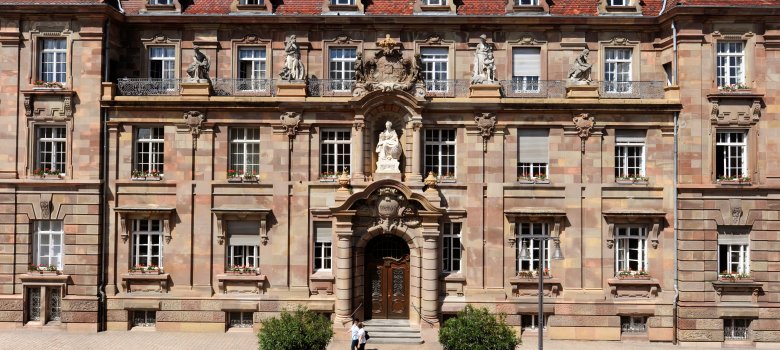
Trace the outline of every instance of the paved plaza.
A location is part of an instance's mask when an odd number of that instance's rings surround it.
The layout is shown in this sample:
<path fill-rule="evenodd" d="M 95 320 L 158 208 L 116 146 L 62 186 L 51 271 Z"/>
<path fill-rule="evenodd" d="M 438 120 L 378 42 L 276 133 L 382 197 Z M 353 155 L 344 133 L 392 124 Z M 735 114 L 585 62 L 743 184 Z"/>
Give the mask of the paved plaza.
<path fill-rule="evenodd" d="M 16 330 L 12 331 L 0 331 L 0 350 L 46 349 L 51 350 L 101 350 L 105 349 L 116 350 L 188 350 L 192 349 L 205 350 L 257 350 L 257 343 L 255 334 L 247 332 L 239 333 L 189 333 L 167 332 L 115 332 L 111 331 L 107 332 L 83 334 L 54 331 L 26 330 Z M 668 343 L 583 341 L 558 341 L 546 340 L 545 349 L 554 350 L 565 349 L 588 350 L 653 350 L 676 349 L 699 349 L 695 347 L 687 347 L 675 346 Z M 440 350 L 439 346 L 434 344 L 410 345 L 369 344 L 365 349 L 372 350 Z M 345 341 L 333 341 L 327 350 L 348 349 L 349 343 Z M 537 348 L 536 338 L 526 340 L 520 349 L 529 350 Z M 717 349 L 729 349 L 725 347 Z"/>

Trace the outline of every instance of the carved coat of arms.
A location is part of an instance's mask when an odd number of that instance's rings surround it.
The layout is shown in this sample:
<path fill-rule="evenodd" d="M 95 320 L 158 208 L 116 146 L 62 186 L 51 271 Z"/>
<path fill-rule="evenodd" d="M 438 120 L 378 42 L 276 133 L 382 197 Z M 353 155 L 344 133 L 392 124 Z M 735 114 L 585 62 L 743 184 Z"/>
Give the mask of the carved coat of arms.
<path fill-rule="evenodd" d="M 372 91 L 385 91 L 400 90 L 412 93 L 419 97 L 423 97 L 425 93 L 422 76 L 422 67 L 421 58 L 417 54 L 414 61 L 404 57 L 398 45 L 388 34 L 385 39 L 376 43 L 380 49 L 372 57 L 364 59 L 360 52 L 357 57 L 355 63 L 355 85 L 353 89 L 353 96 L 358 97 L 363 96 Z"/>

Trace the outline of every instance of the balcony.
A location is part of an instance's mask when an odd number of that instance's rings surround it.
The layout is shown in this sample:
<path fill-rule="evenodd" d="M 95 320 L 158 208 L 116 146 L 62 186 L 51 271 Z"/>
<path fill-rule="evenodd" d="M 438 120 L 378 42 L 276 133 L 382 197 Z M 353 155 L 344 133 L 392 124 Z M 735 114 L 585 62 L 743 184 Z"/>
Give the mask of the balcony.
<path fill-rule="evenodd" d="M 469 95 L 470 80 L 434 80 L 425 82 L 426 92 L 426 97 L 468 97 Z"/>
<path fill-rule="evenodd" d="M 274 80 L 268 79 L 223 79 L 217 78 L 212 80 L 213 95 L 218 96 L 275 96 L 275 87 Z"/>
<path fill-rule="evenodd" d="M 123 78 L 118 80 L 117 85 L 117 94 L 124 96 L 150 96 L 173 95 L 179 95 L 181 91 L 181 79 L 164 79 L 142 78 Z"/>
<path fill-rule="evenodd" d="M 352 89 L 355 82 L 352 80 L 309 80 L 307 88 L 308 88 L 307 95 L 313 97 L 345 96 L 352 96 Z"/>
<path fill-rule="evenodd" d="M 565 86 L 567 82 L 563 81 L 551 81 L 505 80 L 500 82 L 503 96 L 511 98 L 564 98 L 566 94 Z"/>
<path fill-rule="evenodd" d="M 622 82 L 610 81 L 599 81 L 599 98 L 606 98 L 629 99 L 663 99 L 665 83 L 661 81 L 626 81 Z"/>

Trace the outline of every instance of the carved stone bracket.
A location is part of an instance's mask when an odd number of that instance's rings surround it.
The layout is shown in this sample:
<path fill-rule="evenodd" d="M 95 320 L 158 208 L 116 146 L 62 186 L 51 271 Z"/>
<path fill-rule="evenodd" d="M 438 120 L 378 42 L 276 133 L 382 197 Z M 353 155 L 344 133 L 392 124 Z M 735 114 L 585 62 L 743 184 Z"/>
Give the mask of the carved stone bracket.
<path fill-rule="evenodd" d="M 171 230 L 171 221 L 176 209 L 169 207 L 118 207 L 113 210 L 119 215 L 120 221 L 120 236 L 124 243 L 126 243 L 130 235 L 132 228 L 132 224 L 131 220 L 140 219 L 158 219 L 162 221 L 164 238 L 167 245 L 169 243 L 172 237 Z"/>
<path fill-rule="evenodd" d="M 585 148 L 585 140 L 590 136 L 595 123 L 594 117 L 587 113 L 580 113 L 573 118 L 573 122 L 577 130 L 578 135 L 581 139 L 581 151 L 584 152 Z"/>
<path fill-rule="evenodd" d="M 710 118 L 711 124 L 721 126 L 746 126 L 758 124 L 762 115 L 762 107 L 764 106 L 763 95 L 750 92 L 749 90 L 744 92 L 739 91 L 721 91 L 717 93 L 708 95 L 708 99 L 710 103 Z"/>
<path fill-rule="evenodd" d="M 52 200 L 52 193 L 42 193 L 40 197 L 40 201 L 41 217 L 44 220 L 48 220 L 51 218 Z"/>
<path fill-rule="evenodd" d="M 37 89 L 21 91 L 24 97 L 23 103 L 25 111 L 25 116 L 37 120 L 48 120 L 57 121 L 68 120 L 73 117 L 73 106 L 72 104 L 74 92 L 58 88 L 48 89 Z"/>
<path fill-rule="evenodd" d="M 192 135 L 192 139 L 193 149 L 197 150 L 197 140 L 202 130 L 202 125 L 206 118 L 205 114 L 198 111 L 186 111 L 183 116 L 184 121 L 184 125 Z"/>
<path fill-rule="evenodd" d="M 260 229 L 258 233 L 259 242 L 263 245 L 267 245 L 269 240 L 267 229 L 267 216 L 271 213 L 271 209 L 261 208 L 213 208 L 212 211 L 217 218 L 217 226 L 216 237 L 219 245 L 223 245 L 228 233 L 227 230 L 227 221 L 236 220 L 260 220 Z"/>
<path fill-rule="evenodd" d="M 365 122 L 361 120 L 362 121 L 355 121 L 353 124 L 355 131 L 359 132 L 365 129 Z"/>
<path fill-rule="evenodd" d="M 475 117 L 475 121 L 482 137 L 483 141 L 483 152 L 486 152 L 487 148 L 487 143 L 489 139 L 493 136 L 495 130 L 496 122 L 496 117 L 495 113 L 477 113 Z"/>
<path fill-rule="evenodd" d="M 302 120 L 301 114 L 297 112 L 285 112 L 280 116 L 280 120 L 282 125 L 290 139 L 294 139 L 296 136 Z"/>
<path fill-rule="evenodd" d="M 611 278 L 606 281 L 610 287 L 610 293 L 613 298 L 656 298 L 658 295 L 660 287 L 659 281 L 654 278 L 642 279 L 627 279 Z"/>
<path fill-rule="evenodd" d="M 549 234 L 555 242 L 560 242 L 560 237 L 566 218 L 566 212 L 560 209 L 555 208 L 537 207 L 521 207 L 507 210 L 504 213 L 510 224 L 510 228 L 505 237 L 510 247 L 515 247 L 517 243 L 517 223 L 522 221 L 541 222 L 546 222 L 550 224 L 550 230 Z"/>
<path fill-rule="evenodd" d="M 607 248 L 612 249 L 614 245 L 615 237 L 615 224 L 629 224 L 636 223 L 648 225 L 650 231 L 648 234 L 652 247 L 657 250 L 659 243 L 659 238 L 662 226 L 665 222 L 665 213 L 663 212 L 650 209 L 619 209 L 617 210 L 610 210 L 603 213 L 607 223 L 607 235 L 606 244 Z"/>

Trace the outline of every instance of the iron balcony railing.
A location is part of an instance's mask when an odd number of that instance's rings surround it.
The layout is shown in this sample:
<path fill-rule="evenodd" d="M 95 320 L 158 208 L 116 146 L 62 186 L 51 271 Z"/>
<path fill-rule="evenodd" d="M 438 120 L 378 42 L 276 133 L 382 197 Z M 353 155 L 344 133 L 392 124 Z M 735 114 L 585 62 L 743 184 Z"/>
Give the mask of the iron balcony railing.
<path fill-rule="evenodd" d="M 426 93 L 426 97 L 469 97 L 469 92 L 470 80 L 425 80 Z"/>
<path fill-rule="evenodd" d="M 566 94 L 565 85 L 566 85 L 565 81 L 520 80 L 505 80 L 500 82 L 503 96 L 508 97 L 546 98 L 564 98 Z"/>
<path fill-rule="evenodd" d="M 664 98 L 664 82 L 660 81 L 626 81 L 622 82 L 614 81 L 599 81 L 599 94 L 601 98 L 630 98 L 653 99 L 660 99 Z"/>
<path fill-rule="evenodd" d="M 214 95 L 219 96 L 275 96 L 275 85 L 274 80 L 268 79 L 224 79 L 218 78 L 212 80 L 212 86 Z"/>
<path fill-rule="evenodd" d="M 143 78 L 123 78 L 118 80 L 117 85 L 117 91 L 119 95 L 130 96 L 143 96 L 166 95 L 180 95 L 180 79 L 165 79 Z"/>
<path fill-rule="evenodd" d="M 308 95 L 314 97 L 341 96 L 352 96 L 352 89 L 355 83 L 355 80 L 320 80 L 310 79 L 308 82 Z"/>

